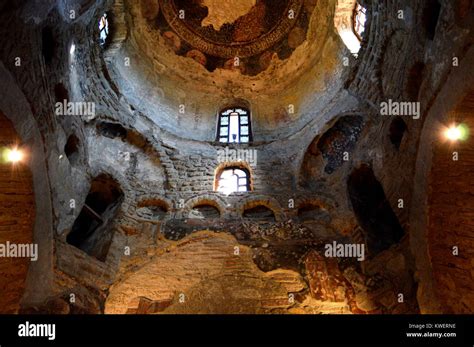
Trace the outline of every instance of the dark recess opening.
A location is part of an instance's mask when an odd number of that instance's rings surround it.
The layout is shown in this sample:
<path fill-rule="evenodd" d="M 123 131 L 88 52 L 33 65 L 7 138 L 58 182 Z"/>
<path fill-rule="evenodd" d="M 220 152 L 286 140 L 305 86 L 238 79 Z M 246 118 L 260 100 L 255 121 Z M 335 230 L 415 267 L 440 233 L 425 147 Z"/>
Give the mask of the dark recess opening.
<path fill-rule="evenodd" d="M 163 220 L 168 212 L 168 207 L 163 201 L 159 200 L 147 200 L 139 203 L 137 207 L 137 214 L 143 218 L 159 220 Z"/>
<path fill-rule="evenodd" d="M 191 210 L 189 214 L 189 218 L 198 219 L 219 218 L 220 216 L 220 212 L 218 208 L 212 205 L 206 204 L 201 204 L 196 206 Z"/>
<path fill-rule="evenodd" d="M 63 103 L 65 99 L 66 101 L 66 103 L 69 99 L 68 91 L 62 83 L 58 83 L 57 85 L 56 83 L 54 90 L 55 94 L 55 98 L 56 102 L 58 102 Z"/>
<path fill-rule="evenodd" d="M 125 129 L 122 125 L 115 123 L 110 123 L 102 122 L 97 125 L 97 129 L 99 133 L 103 136 L 113 139 L 118 138 L 125 139 L 127 136 L 127 129 Z"/>
<path fill-rule="evenodd" d="M 74 134 L 70 136 L 69 137 L 65 146 L 64 151 L 71 165 L 75 165 L 78 161 L 80 156 L 79 150 L 80 146 L 80 141 Z"/>
<path fill-rule="evenodd" d="M 56 43 L 54 37 L 53 33 L 52 28 L 48 27 L 44 27 L 42 30 L 42 53 L 46 63 L 49 64 L 52 60 L 54 56 Z"/>
<path fill-rule="evenodd" d="M 363 165 L 359 168 L 354 170 L 348 178 L 348 193 L 355 214 L 359 224 L 365 232 L 370 253 L 375 254 L 380 252 L 399 242 L 404 234 L 404 230 L 401 226 L 386 197 L 382 186 L 376 178 L 371 168 L 367 165 Z"/>
<path fill-rule="evenodd" d="M 389 130 L 389 137 L 391 142 L 395 147 L 397 150 L 399 149 L 404 135 L 407 129 L 407 126 L 404 120 L 400 117 L 397 117 L 391 122 Z"/>
<path fill-rule="evenodd" d="M 105 261 L 112 238 L 113 234 L 109 223 L 116 215 L 118 209 L 123 199 L 123 193 L 118 183 L 109 175 L 105 174 L 101 174 L 92 181 L 91 187 L 83 208 L 73 225 L 71 232 L 67 235 L 67 242 L 101 261 Z"/>
<path fill-rule="evenodd" d="M 414 102 L 418 101 L 418 97 L 420 88 L 423 81 L 423 76 L 425 64 L 421 62 L 417 62 L 409 69 L 407 78 L 407 82 L 405 88 L 407 96 L 410 101 Z"/>
<path fill-rule="evenodd" d="M 267 207 L 262 205 L 260 205 L 255 207 L 244 210 L 243 217 L 247 219 L 263 221 L 274 222 L 276 219 L 273 211 Z"/>
<path fill-rule="evenodd" d="M 431 40 L 433 40 L 436 32 L 436 29 L 440 14 L 441 9 L 441 5 L 438 0 L 427 0 L 426 3 L 423 15 L 422 20 L 423 25 L 426 31 L 427 37 Z"/>
<path fill-rule="evenodd" d="M 331 174 L 344 164 L 344 152 L 350 152 L 355 148 L 364 123 L 362 116 L 351 116 L 343 116 L 337 120 L 335 124 L 323 134 L 318 142 L 317 147 L 327 161 L 327 164 L 324 169 L 325 173 Z"/>
<path fill-rule="evenodd" d="M 160 206 L 150 206 L 146 207 L 156 216 L 159 217 L 164 216 L 167 212 L 168 211 L 164 208 Z"/>

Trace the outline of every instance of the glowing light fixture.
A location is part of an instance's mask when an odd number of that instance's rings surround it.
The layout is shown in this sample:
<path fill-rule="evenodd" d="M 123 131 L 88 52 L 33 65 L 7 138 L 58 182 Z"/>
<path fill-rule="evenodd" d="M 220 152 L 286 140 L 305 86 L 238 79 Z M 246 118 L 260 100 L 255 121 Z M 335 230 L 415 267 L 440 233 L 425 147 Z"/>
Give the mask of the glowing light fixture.
<path fill-rule="evenodd" d="M 23 160 L 24 156 L 24 153 L 20 150 L 17 148 L 13 148 L 11 149 L 7 149 L 5 152 L 5 158 L 7 162 L 13 163 L 17 163 Z"/>
<path fill-rule="evenodd" d="M 452 124 L 449 128 L 445 129 L 444 134 L 445 138 L 453 142 L 466 140 L 468 136 L 468 127 L 462 124 L 456 125 L 457 124 Z"/>
<path fill-rule="evenodd" d="M 70 49 L 70 55 L 73 56 L 75 52 L 75 45 L 76 44 L 72 43 Z"/>

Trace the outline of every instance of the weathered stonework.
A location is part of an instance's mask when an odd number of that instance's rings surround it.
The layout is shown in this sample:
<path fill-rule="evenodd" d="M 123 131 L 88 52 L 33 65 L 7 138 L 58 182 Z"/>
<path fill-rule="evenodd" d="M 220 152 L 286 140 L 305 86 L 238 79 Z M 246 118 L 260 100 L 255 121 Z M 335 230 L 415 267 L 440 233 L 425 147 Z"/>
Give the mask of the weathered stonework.
<path fill-rule="evenodd" d="M 472 3 L 442 1 L 437 27 L 425 22 L 427 10 L 424 1 L 361 1 L 369 16 L 357 58 L 350 53 L 337 33 L 348 20 L 353 2 L 330 0 L 288 2 L 298 15 L 304 13 L 307 26 L 298 26 L 285 19 L 263 39 L 246 41 L 253 33 L 237 31 L 234 45 L 214 45 L 177 23 L 162 34 L 154 25 L 160 16 L 176 16 L 169 1 L 55 1 L 43 6 L 37 2 L 0 5 L 0 79 L 6 95 L 0 101 L 0 137 L 11 139 L 13 126 L 32 159 L 13 180 L 8 176 L 10 166 L 0 166 L 0 241 L 33 240 L 39 244 L 40 260 L 33 264 L 0 262 L 0 275 L 13 281 L 1 282 L 0 312 L 49 313 L 302 313 L 469 313 L 473 310 L 472 283 L 472 183 L 472 138 L 458 147 L 460 159 L 454 166 L 443 143 L 436 144 L 439 124 L 448 121 L 439 115 L 458 114 L 471 129 L 472 101 Z M 243 105 L 251 111 L 253 142 L 228 147 L 258 151 L 257 165 L 249 166 L 251 191 L 225 195 L 216 191 L 216 173 L 228 164 L 219 163 L 218 152 L 226 146 L 216 142 L 217 114 L 228 105 Z M 379 104 L 387 100 L 421 102 L 421 118 L 380 116 Z M 331 242 L 364 244 L 367 252 L 364 260 L 325 257 L 325 245 Z M 95 115 L 58 116 L 54 112 L 54 103 L 62 100 L 95 103 Z M 87 222 L 101 224 L 99 233 L 83 245 L 70 243 L 69 234 L 85 225 L 77 222 L 81 214 L 92 216 Z M 99 17 L 108 12 L 112 31 L 104 48 L 97 43 Z M 229 64 L 208 71 L 209 58 L 205 53 L 231 59 Z M 233 56 L 257 55 L 238 68 L 231 66 Z M 74 21 L 66 15 L 71 5 L 78 10 Z M 109 185 L 120 191 L 119 198 L 111 199 Z M 406 17 L 402 20 L 393 15 L 402 8 Z M 283 38 L 284 50 L 272 49 Z M 99 187 L 93 181 L 99 177 L 107 177 Z M 459 256 L 451 255 L 454 244 L 459 247 Z M 459 66 L 453 66 L 453 55 L 459 58 Z M 255 68 L 256 75 L 241 73 Z"/>

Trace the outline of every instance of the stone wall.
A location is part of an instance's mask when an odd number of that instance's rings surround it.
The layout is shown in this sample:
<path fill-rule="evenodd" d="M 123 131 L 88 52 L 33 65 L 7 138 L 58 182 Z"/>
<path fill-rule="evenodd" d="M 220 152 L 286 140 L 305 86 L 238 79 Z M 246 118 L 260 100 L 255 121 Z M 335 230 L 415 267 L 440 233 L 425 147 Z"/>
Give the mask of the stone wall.
<path fill-rule="evenodd" d="M 24 145 L 16 133 L 11 121 L 0 112 L 0 240 L 2 247 L 2 252 L 10 252 L 9 243 L 14 247 L 23 244 L 31 244 L 33 240 L 33 229 L 35 217 L 35 206 L 32 177 L 30 170 L 24 163 L 14 164 L 5 161 L 4 155 L 6 149 Z M 0 261 L 0 305 L 2 313 L 16 313 L 20 306 L 20 301 L 24 293 L 27 273 L 31 258 L 17 257 L 9 258 L 6 254 L 2 254 Z"/>
<path fill-rule="evenodd" d="M 53 214 L 52 226 L 40 237 L 52 244 L 49 268 L 55 274 L 49 285 L 35 281 L 43 272 L 31 271 L 27 293 L 42 289 L 42 296 L 24 296 L 24 312 L 93 313 L 222 312 L 219 301 L 210 306 L 206 291 L 225 298 L 226 285 L 235 290 L 229 310 L 240 312 L 351 313 L 414 313 L 420 310 L 415 288 L 428 279 L 414 274 L 418 269 L 409 214 L 414 214 L 413 174 L 424 119 L 445 80 L 453 73 L 451 52 L 461 58 L 470 44 L 465 16 L 450 27 L 449 21 L 462 15 L 453 4 L 443 1 L 436 31 L 425 20 L 427 9 L 423 1 L 364 1 L 369 18 L 358 58 L 352 57 L 339 38 L 332 19 L 337 1 L 318 1 L 306 40 L 287 61 L 272 61 L 270 68 L 258 76 L 242 76 L 236 71 L 207 71 L 193 60 L 175 56 L 142 17 L 140 4 L 127 1 L 62 1 L 47 8 L 6 6 L 2 29 L 0 58 L 25 96 L 32 112 L 44 144 L 34 147 L 43 153 L 47 168 L 45 204 Z M 257 151 L 257 164 L 251 168 L 252 192 L 225 195 L 214 191 L 216 173 L 220 165 L 217 153 L 224 145 L 215 143 L 216 117 L 221 106 L 242 99 L 250 104 L 255 142 L 241 147 Z M 361 262 L 323 257 L 325 243 L 335 242 L 367 244 L 368 229 L 352 205 L 348 179 L 360 167 L 368 167 L 382 192 L 383 205 L 403 231 L 403 236 Z M 106 256 L 100 260 L 67 243 L 67 237 L 86 203 L 93 179 L 103 174 L 111 176 L 124 194 L 109 226 L 112 237 Z M 422 119 L 381 117 L 378 103 L 385 100 L 421 101 Z M 54 104 L 62 100 L 95 103 L 95 115 L 55 116 Z M 464 312 L 471 302 L 456 306 L 448 284 L 435 263 L 433 278 L 440 295 L 453 312 Z M 109 9 L 113 20 L 111 45 L 104 50 L 96 43 L 98 18 Z M 274 213 L 274 221 L 245 218 L 245 210 L 263 205 Z M 192 219 L 192 209 L 200 203 L 216 207 L 220 217 Z M 452 269 L 457 288 L 466 288 L 467 258 L 462 258 L 459 271 Z M 428 225 L 434 234 L 426 238 L 431 252 L 441 252 L 431 240 L 444 232 L 437 223 Z M 227 278 L 234 273 L 248 278 L 247 286 L 236 291 L 239 280 Z M 179 294 L 198 299 L 179 306 Z M 442 206 L 433 212 L 437 217 L 451 212 Z M 14 41 L 10 39 L 6 27 L 17 28 Z M 67 16 L 69 8 L 79 9 L 74 20 Z M 157 285 L 146 281 L 150 272 L 157 276 Z M 174 290 L 164 287 L 162 281 L 172 281 Z M 295 105 L 295 115 L 287 114 L 289 104 Z M 22 66 L 15 66 L 15 57 L 22 57 Z M 180 115 L 178 106 L 184 103 L 186 111 Z M 404 19 L 397 18 L 398 10 L 403 10 Z M 125 65 L 125 58 L 131 58 L 131 66 Z M 468 239 L 455 240 L 463 246 Z M 439 58 L 432 52 L 443 52 Z M 239 246 L 239 255 L 232 254 Z"/>
<path fill-rule="evenodd" d="M 438 143 L 433 149 L 433 156 L 432 169 L 430 177 L 430 188 L 428 226 L 427 231 L 430 257 L 432 262 L 436 292 L 443 302 L 444 312 L 455 313 L 472 313 L 474 309 L 474 295 L 470 287 L 474 278 L 474 274 L 472 233 L 474 229 L 472 208 L 474 201 L 473 186 L 471 178 L 474 155 L 472 144 L 472 139 L 446 148 L 445 143 Z M 474 123 L 472 119 L 473 107 L 472 109 L 472 92 L 461 101 L 462 105 L 454 110 L 453 119 L 473 129 Z M 459 158 L 457 162 L 453 160 L 454 152 L 458 152 Z"/>

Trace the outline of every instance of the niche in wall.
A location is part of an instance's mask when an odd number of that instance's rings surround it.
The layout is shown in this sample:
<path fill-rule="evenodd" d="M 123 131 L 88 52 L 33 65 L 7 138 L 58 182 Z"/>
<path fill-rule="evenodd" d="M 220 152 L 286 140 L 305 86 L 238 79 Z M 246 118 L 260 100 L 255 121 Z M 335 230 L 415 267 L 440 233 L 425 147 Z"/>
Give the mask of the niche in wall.
<path fill-rule="evenodd" d="M 100 135 L 113 139 L 117 138 L 124 139 L 128 136 L 127 135 L 128 131 L 122 125 L 115 123 L 102 122 L 98 124 L 97 125 L 97 129 Z"/>
<path fill-rule="evenodd" d="M 79 161 L 80 157 L 80 141 L 76 135 L 72 134 L 73 135 L 70 135 L 64 148 L 64 151 L 71 165 L 75 166 Z"/>
<path fill-rule="evenodd" d="M 92 181 L 90 190 L 83 207 L 79 215 L 75 221 L 70 232 L 67 237 L 67 242 L 101 261 L 105 261 L 112 240 L 113 232 L 111 225 L 112 221 L 116 215 L 123 200 L 123 193 L 118 183 L 109 174 L 101 174 Z"/>
<path fill-rule="evenodd" d="M 319 141 L 317 146 L 323 157 L 327 162 L 327 163 L 324 169 L 325 173 L 330 174 L 339 168 L 344 162 L 344 152 L 351 152 L 354 148 L 359 138 L 359 136 L 362 130 L 363 120 L 361 116 L 343 116 L 337 120 L 335 124 L 328 130 L 324 133 Z"/>
<path fill-rule="evenodd" d="M 169 209 L 167 204 L 163 201 L 158 199 L 151 199 L 149 200 L 145 200 L 140 202 L 137 207 L 137 215 L 145 219 L 152 220 L 163 220 L 168 212 Z"/>
<path fill-rule="evenodd" d="M 58 102 L 63 103 L 66 99 L 66 103 L 69 99 L 69 95 L 68 91 L 64 85 L 65 84 L 59 83 L 55 85 L 54 89 L 55 97 L 55 101 Z"/>
<path fill-rule="evenodd" d="M 418 101 L 418 97 L 422 82 L 423 82 L 423 76 L 425 68 L 425 64 L 422 62 L 416 62 L 408 71 L 405 87 L 405 93 L 408 100 L 414 102 Z"/>
<path fill-rule="evenodd" d="M 192 210 L 189 212 L 188 218 L 195 219 L 207 219 L 220 218 L 220 213 L 219 209 L 215 206 L 208 204 L 199 204 L 195 206 L 194 206 Z"/>
<path fill-rule="evenodd" d="M 56 43 L 54 37 L 52 28 L 47 26 L 42 29 L 42 52 L 45 62 L 45 63 L 49 64 L 51 63 L 55 53 L 56 47 Z"/>
<path fill-rule="evenodd" d="M 397 116 L 398 117 L 394 118 L 390 125 L 389 132 L 389 137 L 391 142 L 397 150 L 399 149 L 405 133 L 407 130 L 407 126 L 405 122 L 401 117 Z"/>
<path fill-rule="evenodd" d="M 437 26 L 441 10 L 441 5 L 439 0 L 427 0 L 425 3 L 425 7 L 422 19 L 422 23 L 425 29 L 427 37 L 431 40 L 433 40 L 435 36 Z"/>
<path fill-rule="evenodd" d="M 276 220 L 274 212 L 269 208 L 263 205 L 258 205 L 258 206 L 246 208 L 243 213 L 243 218 L 246 219 L 254 221 L 256 221 L 275 222 Z"/>

